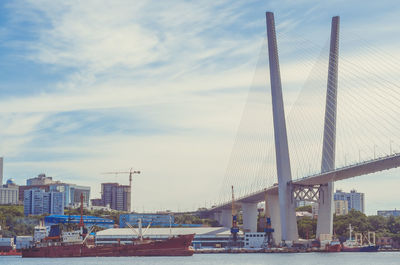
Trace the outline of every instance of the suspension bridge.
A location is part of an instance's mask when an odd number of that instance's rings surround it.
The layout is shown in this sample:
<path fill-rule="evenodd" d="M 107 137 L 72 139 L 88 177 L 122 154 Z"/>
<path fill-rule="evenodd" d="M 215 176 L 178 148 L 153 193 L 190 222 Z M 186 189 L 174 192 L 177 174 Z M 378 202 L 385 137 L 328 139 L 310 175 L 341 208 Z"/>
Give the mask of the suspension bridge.
<path fill-rule="evenodd" d="M 383 52 L 372 63 L 364 60 L 359 66 L 353 60 L 342 58 L 344 70 L 339 67 L 339 33 L 340 17 L 332 17 L 329 47 L 329 61 L 326 68 L 323 59 L 317 61 L 304 89 L 300 94 L 289 115 L 285 117 L 278 52 L 277 37 L 273 12 L 266 12 L 269 71 L 271 94 L 269 105 L 262 95 L 267 93 L 258 87 L 252 97 L 249 93 L 248 103 L 258 107 L 245 110 L 234 148 L 223 184 L 227 189 L 232 183 L 239 192 L 236 202 L 241 205 L 244 231 L 257 231 L 258 204 L 263 201 L 272 221 L 275 243 L 299 240 L 295 212 L 296 201 L 311 201 L 320 204 L 317 225 L 317 237 L 322 234 L 332 234 L 333 220 L 333 196 L 334 182 L 400 167 L 400 155 L 391 146 L 398 137 L 399 121 L 400 89 L 395 80 L 389 79 L 377 65 L 379 61 L 389 64 L 389 69 L 399 69 L 398 62 Z M 220 202 L 205 212 L 214 217 L 223 226 L 230 227 L 232 222 L 231 203 L 226 191 L 222 187 Z M 377 143 L 388 143 L 390 152 L 377 152 Z M 344 163 L 338 167 L 337 150 L 344 154 Z M 272 106 L 272 115 L 267 111 L 269 117 L 263 117 L 261 110 Z M 324 86 L 316 76 L 326 75 L 327 68 L 327 78 Z M 367 47 L 371 55 L 377 55 L 375 48 Z M 294 133 L 288 138 L 287 126 Z M 353 154 L 353 159 L 347 160 L 349 154 Z M 325 99 L 321 96 L 325 86 Z M 307 109 L 316 104 L 319 108 Z M 264 140 L 274 138 L 273 143 Z M 358 153 L 358 159 L 354 159 L 354 153 Z M 264 77 L 268 72 L 263 68 Z M 373 156 L 368 155 L 373 148 Z M 366 146 L 366 142 L 375 144 Z M 337 138 L 342 140 L 337 145 Z M 289 157 L 289 146 L 292 151 Z M 315 173 L 311 173 L 312 167 Z"/>

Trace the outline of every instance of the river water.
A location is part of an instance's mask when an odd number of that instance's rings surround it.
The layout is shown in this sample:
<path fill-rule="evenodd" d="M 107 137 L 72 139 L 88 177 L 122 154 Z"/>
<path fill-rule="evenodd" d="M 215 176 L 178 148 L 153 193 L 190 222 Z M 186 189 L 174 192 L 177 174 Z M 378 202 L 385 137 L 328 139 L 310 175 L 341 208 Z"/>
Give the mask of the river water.
<path fill-rule="evenodd" d="M 18 264 L 31 265 L 35 264 L 52 265 L 124 265 L 130 264 L 139 265 L 156 265 L 160 264 L 167 265 L 203 265 L 255 265 L 259 264 L 276 265 L 290 265 L 294 264 L 303 265 L 368 265 L 378 264 L 393 265 L 400 265 L 400 252 L 380 252 L 376 253 L 293 253 L 289 254 L 275 253 L 230 254 L 196 254 L 191 257 L 108 257 L 86 258 L 31 258 L 11 257 L 0 257 L 0 265 L 11 265 Z"/>

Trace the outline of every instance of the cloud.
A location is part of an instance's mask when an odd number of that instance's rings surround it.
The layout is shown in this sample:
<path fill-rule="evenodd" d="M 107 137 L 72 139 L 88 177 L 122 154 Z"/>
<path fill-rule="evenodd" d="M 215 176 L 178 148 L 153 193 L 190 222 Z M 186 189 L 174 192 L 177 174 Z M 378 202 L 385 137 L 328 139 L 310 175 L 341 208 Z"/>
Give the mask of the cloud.
<path fill-rule="evenodd" d="M 326 83 L 326 58 L 319 62 L 318 56 L 329 34 L 328 10 L 308 0 L 297 3 L 274 1 L 266 3 L 256 1 L 171 1 L 167 2 L 153 1 L 79 1 L 59 2 L 43 1 L 19 1 L 6 5 L 10 15 L 6 31 L 7 47 L 13 47 L 25 63 L 45 70 L 31 73 L 35 82 L 15 72 L 14 82 L 20 81 L 26 93 L 0 92 L 0 123 L 2 127 L 0 149 L 6 157 L 6 174 L 15 175 L 20 184 L 25 178 L 44 172 L 63 180 L 90 185 L 94 195 L 98 195 L 100 181 L 109 180 L 102 172 L 137 167 L 144 173 L 135 180 L 134 206 L 139 208 L 192 208 L 205 205 L 204 198 L 216 198 L 224 176 L 236 168 L 226 170 L 237 127 L 249 141 L 247 163 L 241 170 L 248 170 L 248 177 L 244 182 L 240 171 L 236 172 L 236 185 L 244 187 L 238 193 L 255 189 L 274 180 L 270 96 L 267 91 L 269 81 L 265 37 L 264 9 L 276 11 L 282 77 L 293 162 L 293 175 L 300 176 L 309 173 L 308 161 L 312 158 L 312 170 L 318 169 L 320 146 L 319 132 L 310 136 L 322 122 L 324 94 Z M 371 77 L 368 71 L 346 74 L 347 70 L 373 65 L 373 70 L 379 77 L 372 83 L 379 84 L 396 74 L 396 69 L 387 65 L 379 53 L 367 58 L 353 51 L 360 47 L 354 44 L 344 53 L 343 75 L 347 75 L 342 89 L 363 89 L 363 85 L 353 86 L 352 81 Z M 348 117 L 343 117 L 343 124 L 352 129 L 371 115 L 375 121 L 379 118 L 370 112 L 356 112 L 358 100 L 350 95 L 345 103 L 350 105 L 359 119 L 356 123 Z M 364 134 L 353 145 L 353 160 L 359 144 L 368 141 Z M 344 23 L 366 29 L 359 20 L 343 19 Z M 395 46 L 384 47 L 389 54 L 399 54 Z M 271 173 L 270 180 L 259 176 L 266 172 Z M 396 28 L 384 27 L 391 35 Z M 343 147 L 340 151 L 340 157 L 349 150 Z M 341 89 L 341 97 L 350 92 Z M 241 115 L 245 125 L 238 125 Z M 342 135 L 351 135 L 344 129 Z M 19 34 L 10 34 L 13 29 Z M 340 144 L 345 145 L 350 138 Z"/>

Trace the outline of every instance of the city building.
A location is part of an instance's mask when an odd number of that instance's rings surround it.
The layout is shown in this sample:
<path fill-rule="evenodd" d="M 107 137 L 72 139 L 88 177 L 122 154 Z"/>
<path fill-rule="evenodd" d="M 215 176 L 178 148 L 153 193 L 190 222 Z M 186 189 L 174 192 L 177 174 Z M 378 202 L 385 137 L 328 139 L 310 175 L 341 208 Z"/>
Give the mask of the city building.
<path fill-rule="evenodd" d="M 98 198 L 97 199 L 93 199 L 89 200 L 91 201 L 91 206 L 104 206 L 103 201 L 103 200 Z"/>
<path fill-rule="evenodd" d="M 379 210 L 377 211 L 377 215 L 387 217 L 393 216 L 397 217 L 395 216 L 400 216 L 400 210 L 393 209 L 395 210 Z"/>
<path fill-rule="evenodd" d="M 32 189 L 28 190 L 25 190 L 24 195 L 24 213 L 26 216 L 31 215 L 41 215 L 46 213 L 53 214 L 64 214 L 64 204 L 63 200 L 64 198 L 63 193 L 59 192 L 51 191 L 47 192 L 41 189 Z"/>
<path fill-rule="evenodd" d="M 85 207 L 89 207 L 90 203 L 90 187 L 86 186 L 80 186 L 75 184 L 65 183 L 58 181 L 53 181 L 52 177 L 48 177 L 44 174 L 39 174 L 38 177 L 32 178 L 26 181 L 27 186 L 19 186 L 19 201 L 22 203 L 24 200 L 24 191 L 32 189 L 40 189 L 46 192 L 61 192 L 64 198 L 63 199 L 64 207 L 75 207 L 80 204 L 80 195 L 83 194 L 84 204 Z"/>
<path fill-rule="evenodd" d="M 19 193 L 18 187 L 15 183 L 13 179 L 8 179 L 5 185 L 3 185 L 3 157 L 0 157 L 0 205 L 5 205 L 18 204 L 18 191 Z"/>
<path fill-rule="evenodd" d="M 39 174 L 38 177 L 27 179 L 26 184 L 28 186 L 32 186 L 49 185 L 55 183 L 59 183 L 59 181 L 53 181 L 52 177 L 48 177 L 43 173 L 41 174 Z"/>
<path fill-rule="evenodd" d="M 86 208 L 89 207 L 90 197 L 90 187 L 86 186 L 80 186 L 73 184 L 61 183 L 57 183 L 55 184 L 50 184 L 49 186 L 49 190 L 52 191 L 57 191 L 63 193 L 64 199 L 64 207 L 75 207 L 80 206 L 80 201 L 81 203 L 80 197 L 82 193 L 83 197 L 83 203 Z"/>
<path fill-rule="evenodd" d="M 344 215 L 348 214 L 348 201 L 346 200 L 336 200 L 334 201 L 335 207 L 335 214 L 338 215 Z"/>
<path fill-rule="evenodd" d="M 45 226 L 50 226 L 56 224 L 79 224 L 80 220 L 80 215 L 50 215 L 45 217 L 44 222 L 45 222 Z M 90 227 L 94 225 L 104 228 L 113 228 L 114 226 L 114 221 L 115 220 L 98 217 L 92 216 L 83 216 L 83 219 L 85 226 Z"/>
<path fill-rule="evenodd" d="M 344 200 L 348 202 L 348 212 L 352 209 L 359 211 L 363 213 L 365 212 L 364 199 L 364 193 L 359 193 L 354 190 L 354 189 L 350 191 L 350 193 L 343 192 L 342 190 L 336 190 L 335 194 L 334 195 L 334 199 L 335 201 L 340 200 Z"/>
<path fill-rule="evenodd" d="M 13 179 L 8 179 L 5 185 L 0 185 L 0 205 L 13 205 L 18 204 L 18 199 L 19 191 L 18 187 L 15 183 Z"/>
<path fill-rule="evenodd" d="M 95 202 L 96 206 L 104 206 L 109 207 L 114 210 L 120 211 L 124 211 L 131 212 L 131 187 L 128 185 L 121 185 L 117 183 L 101 183 L 101 191 L 102 195 L 101 199 L 93 199 L 91 203 Z"/>

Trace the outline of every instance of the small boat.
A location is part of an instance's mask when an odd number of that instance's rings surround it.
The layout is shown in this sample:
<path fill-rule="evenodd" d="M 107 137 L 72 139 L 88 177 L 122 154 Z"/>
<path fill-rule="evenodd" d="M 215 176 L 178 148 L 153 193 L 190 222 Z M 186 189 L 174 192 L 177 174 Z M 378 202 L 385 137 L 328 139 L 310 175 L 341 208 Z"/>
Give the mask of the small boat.
<path fill-rule="evenodd" d="M 332 241 L 328 244 L 326 244 L 325 248 L 325 252 L 340 252 L 342 248 L 342 246 L 340 242 L 341 241 L 334 240 Z"/>
<path fill-rule="evenodd" d="M 350 223 L 349 226 L 349 230 L 350 236 L 349 240 L 348 240 L 342 244 L 341 252 L 377 252 L 379 248 L 379 246 L 372 243 L 371 243 L 368 238 L 368 244 L 362 244 L 362 239 L 361 242 L 360 242 L 356 240 L 352 240 L 352 228 Z"/>

